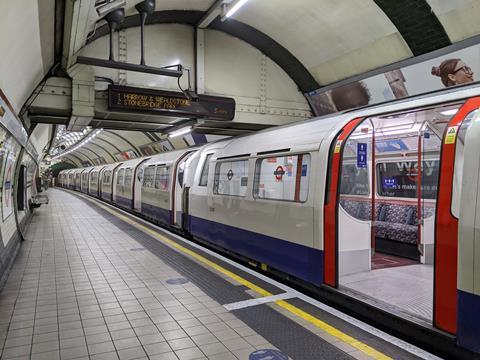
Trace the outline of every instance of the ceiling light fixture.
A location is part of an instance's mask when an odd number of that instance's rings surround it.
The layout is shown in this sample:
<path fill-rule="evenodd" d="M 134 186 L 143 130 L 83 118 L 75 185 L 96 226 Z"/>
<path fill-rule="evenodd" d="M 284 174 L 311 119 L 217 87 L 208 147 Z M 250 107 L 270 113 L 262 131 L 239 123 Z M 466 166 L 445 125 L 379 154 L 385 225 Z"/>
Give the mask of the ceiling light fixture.
<path fill-rule="evenodd" d="M 182 128 L 171 132 L 170 134 L 169 132 L 169 137 L 171 138 L 176 137 L 187 134 L 191 132 L 192 128 L 191 126 L 189 126 Z"/>
<path fill-rule="evenodd" d="M 222 22 L 223 21 L 232 16 L 244 5 L 249 1 L 247 0 L 234 0 L 229 4 L 227 8 L 226 13 L 222 18 Z"/>
<path fill-rule="evenodd" d="M 456 109 L 445 110 L 447 111 L 441 111 L 440 113 L 443 115 L 447 116 L 451 116 L 455 115 L 458 111 L 458 109 L 454 108 Z"/>

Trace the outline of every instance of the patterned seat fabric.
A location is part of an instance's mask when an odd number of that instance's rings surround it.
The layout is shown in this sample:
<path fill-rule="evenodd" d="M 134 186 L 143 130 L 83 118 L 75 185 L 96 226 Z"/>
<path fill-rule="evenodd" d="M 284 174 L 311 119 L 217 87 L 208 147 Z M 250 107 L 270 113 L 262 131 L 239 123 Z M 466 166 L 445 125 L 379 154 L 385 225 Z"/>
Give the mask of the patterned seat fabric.
<path fill-rule="evenodd" d="M 375 233 L 376 237 L 412 244 L 416 244 L 418 236 L 418 229 L 417 208 L 413 205 L 403 205 L 387 203 L 377 203 L 375 207 Z M 347 213 L 353 217 L 362 220 L 371 220 L 371 201 L 362 201 L 347 199 L 341 199 L 340 203 Z M 435 209 L 426 207 L 424 210 L 424 218 L 434 215 Z"/>

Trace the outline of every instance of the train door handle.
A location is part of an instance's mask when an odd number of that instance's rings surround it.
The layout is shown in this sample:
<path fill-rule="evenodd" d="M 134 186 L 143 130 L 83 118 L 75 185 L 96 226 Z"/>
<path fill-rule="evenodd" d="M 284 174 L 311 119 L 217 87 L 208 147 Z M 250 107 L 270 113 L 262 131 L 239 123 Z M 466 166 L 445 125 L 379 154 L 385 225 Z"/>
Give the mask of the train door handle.
<path fill-rule="evenodd" d="M 212 212 L 216 211 L 215 210 L 215 208 L 213 207 L 209 207 L 209 211 Z"/>

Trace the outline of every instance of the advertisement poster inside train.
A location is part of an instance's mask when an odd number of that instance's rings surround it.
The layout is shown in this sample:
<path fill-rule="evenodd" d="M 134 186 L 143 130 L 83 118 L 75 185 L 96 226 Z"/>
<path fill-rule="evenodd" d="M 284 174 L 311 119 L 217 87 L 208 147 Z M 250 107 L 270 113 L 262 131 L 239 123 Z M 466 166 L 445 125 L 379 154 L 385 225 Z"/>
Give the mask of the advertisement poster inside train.
<path fill-rule="evenodd" d="M 361 80 L 325 90 L 320 89 L 306 94 L 316 116 L 318 116 L 384 102 L 392 100 L 426 93 L 440 89 L 463 85 L 479 80 L 480 72 L 480 45 L 475 45 L 418 63 L 396 69 Z"/>

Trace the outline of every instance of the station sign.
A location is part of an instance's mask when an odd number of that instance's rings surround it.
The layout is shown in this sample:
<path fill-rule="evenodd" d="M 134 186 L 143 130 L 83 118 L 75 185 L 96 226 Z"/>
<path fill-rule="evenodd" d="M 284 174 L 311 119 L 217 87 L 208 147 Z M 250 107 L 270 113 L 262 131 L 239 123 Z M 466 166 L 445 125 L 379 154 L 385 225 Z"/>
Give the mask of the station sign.
<path fill-rule="evenodd" d="M 122 111 L 148 113 L 174 117 L 200 118 L 224 121 L 229 121 L 233 120 L 235 113 L 235 101 L 231 98 L 205 95 L 198 95 L 198 100 L 189 99 L 181 92 L 131 87 L 115 85 L 110 85 L 108 89 L 108 109 L 114 111 Z"/>

